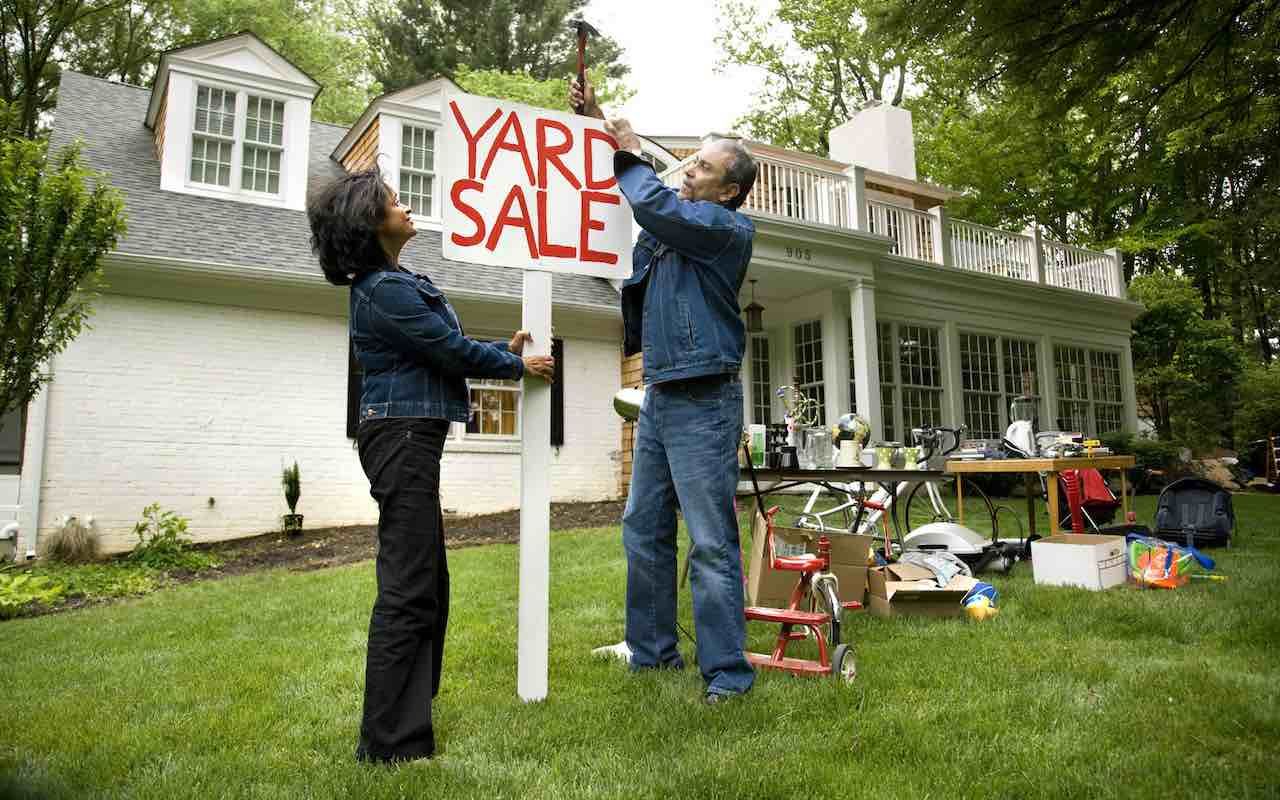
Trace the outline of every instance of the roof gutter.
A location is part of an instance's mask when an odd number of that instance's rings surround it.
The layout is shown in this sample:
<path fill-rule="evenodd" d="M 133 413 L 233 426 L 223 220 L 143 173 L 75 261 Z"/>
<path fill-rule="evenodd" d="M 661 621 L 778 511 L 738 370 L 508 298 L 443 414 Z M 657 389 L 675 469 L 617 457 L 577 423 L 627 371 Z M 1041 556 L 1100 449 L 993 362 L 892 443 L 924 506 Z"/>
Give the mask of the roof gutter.
<path fill-rule="evenodd" d="M 47 366 L 47 377 L 44 385 L 28 406 L 25 439 L 25 449 L 19 487 L 18 531 L 15 546 L 15 562 L 21 552 L 27 560 L 35 558 L 38 551 L 38 539 L 41 490 L 43 479 L 44 458 L 46 447 L 48 408 L 50 389 L 54 379 L 52 361 Z"/>

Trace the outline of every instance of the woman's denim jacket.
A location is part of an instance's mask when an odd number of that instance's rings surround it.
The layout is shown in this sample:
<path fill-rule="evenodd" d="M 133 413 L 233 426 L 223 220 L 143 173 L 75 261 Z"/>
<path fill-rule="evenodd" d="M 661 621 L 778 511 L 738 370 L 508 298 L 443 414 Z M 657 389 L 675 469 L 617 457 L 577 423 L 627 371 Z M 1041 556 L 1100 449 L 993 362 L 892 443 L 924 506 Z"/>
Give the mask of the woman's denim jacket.
<path fill-rule="evenodd" d="M 523 359 L 509 352 L 506 343 L 483 343 L 466 337 L 451 304 L 427 276 L 401 271 L 377 271 L 361 274 L 350 288 L 350 333 L 355 353 L 364 373 L 359 418 L 363 420 L 384 417 L 424 417 L 466 422 L 470 415 L 470 398 L 466 378 L 522 379 L 524 371 Z"/>

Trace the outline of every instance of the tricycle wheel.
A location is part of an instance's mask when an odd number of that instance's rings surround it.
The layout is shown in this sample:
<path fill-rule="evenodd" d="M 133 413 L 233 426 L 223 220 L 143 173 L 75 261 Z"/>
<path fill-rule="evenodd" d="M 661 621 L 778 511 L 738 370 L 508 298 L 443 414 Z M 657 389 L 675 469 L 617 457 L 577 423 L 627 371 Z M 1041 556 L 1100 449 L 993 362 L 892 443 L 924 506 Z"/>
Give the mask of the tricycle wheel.
<path fill-rule="evenodd" d="M 857 671 L 855 654 L 851 645 L 847 644 L 840 644 L 835 650 L 832 658 L 831 667 L 832 675 L 841 679 L 846 683 L 851 683 L 856 679 Z"/>

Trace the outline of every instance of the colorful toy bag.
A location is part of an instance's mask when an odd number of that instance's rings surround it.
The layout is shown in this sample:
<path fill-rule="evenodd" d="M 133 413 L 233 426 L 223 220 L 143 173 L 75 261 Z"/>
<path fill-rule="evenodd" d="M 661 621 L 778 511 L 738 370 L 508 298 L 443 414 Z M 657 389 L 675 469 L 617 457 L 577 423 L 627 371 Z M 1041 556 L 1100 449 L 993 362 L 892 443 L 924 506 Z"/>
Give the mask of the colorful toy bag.
<path fill-rule="evenodd" d="M 1187 583 L 1192 572 L 1200 570 L 1213 570 L 1215 562 L 1195 549 L 1146 536 L 1131 534 L 1126 539 L 1130 579 L 1141 586 L 1174 589 Z"/>

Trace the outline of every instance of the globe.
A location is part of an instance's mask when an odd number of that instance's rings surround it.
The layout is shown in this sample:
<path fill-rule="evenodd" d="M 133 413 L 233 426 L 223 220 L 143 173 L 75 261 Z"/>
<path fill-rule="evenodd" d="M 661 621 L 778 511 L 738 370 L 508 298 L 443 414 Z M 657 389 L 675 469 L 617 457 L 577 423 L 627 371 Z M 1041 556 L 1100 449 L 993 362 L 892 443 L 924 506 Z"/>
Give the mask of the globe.
<path fill-rule="evenodd" d="M 865 446 L 869 437 L 870 427 L 868 422 L 858 414 L 848 413 L 840 417 L 835 424 L 833 431 L 837 442 L 851 440 L 861 446 Z"/>

